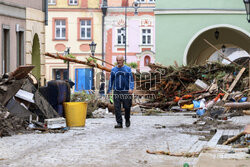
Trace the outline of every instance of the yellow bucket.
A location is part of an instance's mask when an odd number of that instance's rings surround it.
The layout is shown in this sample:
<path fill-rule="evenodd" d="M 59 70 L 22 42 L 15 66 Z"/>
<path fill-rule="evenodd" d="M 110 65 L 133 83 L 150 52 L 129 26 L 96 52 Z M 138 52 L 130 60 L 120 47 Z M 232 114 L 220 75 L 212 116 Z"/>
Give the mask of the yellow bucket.
<path fill-rule="evenodd" d="M 83 102 L 64 102 L 63 104 L 66 118 L 66 122 L 68 127 L 81 127 L 85 126 L 85 122 L 87 113 L 87 103 Z"/>

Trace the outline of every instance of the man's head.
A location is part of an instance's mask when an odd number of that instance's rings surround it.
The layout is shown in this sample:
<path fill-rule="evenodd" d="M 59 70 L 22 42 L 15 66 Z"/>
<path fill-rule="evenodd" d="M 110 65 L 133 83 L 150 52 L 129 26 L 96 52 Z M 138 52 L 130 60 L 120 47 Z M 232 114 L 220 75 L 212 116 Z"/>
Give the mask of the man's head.
<path fill-rule="evenodd" d="M 123 56 L 120 55 L 116 57 L 117 65 L 118 67 L 122 67 L 124 64 L 124 60 Z"/>

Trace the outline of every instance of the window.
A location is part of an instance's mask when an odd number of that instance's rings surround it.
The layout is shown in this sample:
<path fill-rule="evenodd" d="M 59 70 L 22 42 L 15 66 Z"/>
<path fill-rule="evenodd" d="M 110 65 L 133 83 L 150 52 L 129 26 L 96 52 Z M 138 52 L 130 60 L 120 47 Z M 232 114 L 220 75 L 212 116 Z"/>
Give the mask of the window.
<path fill-rule="evenodd" d="M 151 43 L 151 29 L 142 29 L 142 44 L 145 45 L 150 45 Z"/>
<path fill-rule="evenodd" d="M 117 29 L 117 44 L 120 45 L 125 45 L 125 42 L 126 38 L 125 40 L 124 28 L 119 28 L 121 29 Z"/>
<path fill-rule="evenodd" d="M 92 35 L 91 31 L 92 27 L 91 26 L 91 20 L 86 20 L 87 19 L 83 20 L 80 20 L 80 39 L 87 40 L 91 39 L 91 33 Z"/>
<path fill-rule="evenodd" d="M 56 4 L 56 0 L 48 0 L 48 5 L 55 5 Z"/>
<path fill-rule="evenodd" d="M 55 33 L 56 31 L 55 35 L 55 39 L 66 39 L 66 21 L 64 20 L 55 20 Z"/>
<path fill-rule="evenodd" d="M 66 69 L 53 69 L 53 79 L 56 80 L 66 80 L 68 77 L 68 70 Z"/>
<path fill-rule="evenodd" d="M 22 31 L 18 31 L 16 35 L 17 35 L 17 66 L 24 65 L 24 34 L 23 36 L 24 32 Z"/>
<path fill-rule="evenodd" d="M 3 26 L 3 34 L 2 39 L 3 37 L 2 42 L 3 40 L 2 47 L 3 51 L 2 52 L 3 56 L 2 54 L 2 73 L 4 73 L 9 72 L 10 60 L 10 32 L 9 28 L 6 28 L 6 30 Z"/>
<path fill-rule="evenodd" d="M 78 0 L 69 0 L 69 5 L 77 5 L 78 4 Z"/>

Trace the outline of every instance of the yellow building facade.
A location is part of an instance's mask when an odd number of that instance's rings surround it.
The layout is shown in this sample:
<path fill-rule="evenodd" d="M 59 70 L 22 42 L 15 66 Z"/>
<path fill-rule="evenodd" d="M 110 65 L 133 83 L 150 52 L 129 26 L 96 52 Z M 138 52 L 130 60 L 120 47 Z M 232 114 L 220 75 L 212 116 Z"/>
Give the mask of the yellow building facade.
<path fill-rule="evenodd" d="M 95 56 L 102 59 L 102 12 L 100 8 L 101 2 L 100 0 L 69 0 L 65 1 L 59 0 L 49 0 L 48 8 L 48 25 L 45 29 L 46 35 L 45 44 L 46 42 L 46 52 L 53 54 L 67 54 L 65 51 L 69 48 L 69 53 L 75 57 L 76 59 L 85 61 L 91 54 L 89 45 L 93 40 L 96 44 Z M 69 77 L 75 84 L 75 91 L 87 90 L 94 85 L 88 83 L 94 76 L 92 72 L 92 68 L 84 65 L 74 63 L 70 63 L 69 68 Z M 62 80 L 67 79 L 67 63 L 61 60 L 46 57 L 45 60 L 46 80 Z M 99 71 L 95 70 L 95 74 Z"/>

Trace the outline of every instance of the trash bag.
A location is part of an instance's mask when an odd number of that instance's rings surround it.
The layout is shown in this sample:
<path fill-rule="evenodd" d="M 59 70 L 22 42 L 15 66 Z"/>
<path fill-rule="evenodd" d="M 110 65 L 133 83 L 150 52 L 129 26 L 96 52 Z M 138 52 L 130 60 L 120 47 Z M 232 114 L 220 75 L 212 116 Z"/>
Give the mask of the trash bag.
<path fill-rule="evenodd" d="M 200 108 L 200 102 L 195 100 L 193 100 L 194 108 Z"/>
<path fill-rule="evenodd" d="M 196 114 L 199 116 L 201 116 L 205 114 L 205 109 L 200 109 L 196 111 Z"/>

